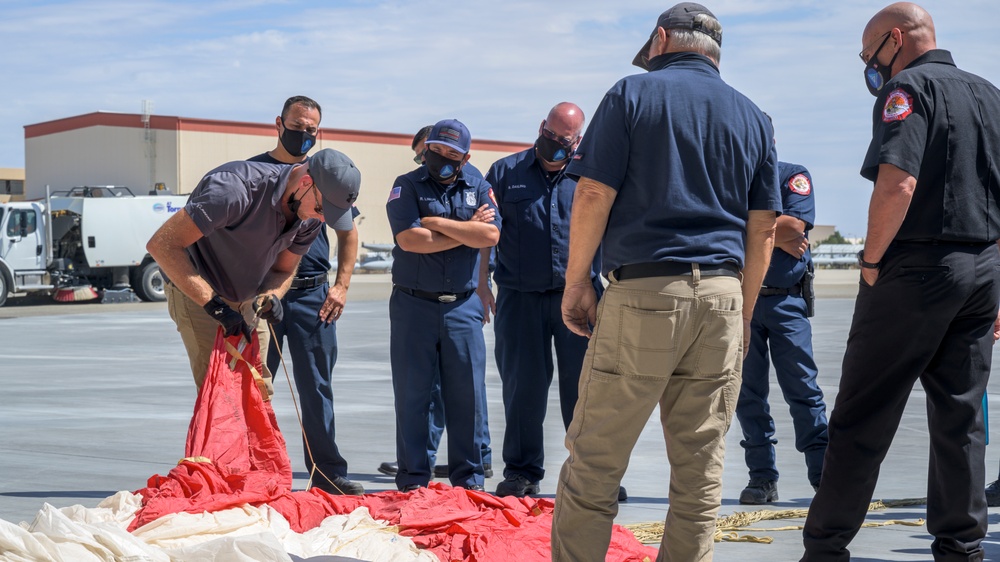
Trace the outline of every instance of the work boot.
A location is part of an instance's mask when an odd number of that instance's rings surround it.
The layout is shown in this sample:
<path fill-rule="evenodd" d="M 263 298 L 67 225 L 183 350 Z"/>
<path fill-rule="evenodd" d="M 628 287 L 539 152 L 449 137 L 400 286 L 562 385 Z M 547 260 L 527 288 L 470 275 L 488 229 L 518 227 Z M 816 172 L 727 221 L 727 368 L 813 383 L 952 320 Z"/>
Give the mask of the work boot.
<path fill-rule="evenodd" d="M 389 476 L 395 476 L 398 471 L 398 464 L 395 462 L 390 462 L 382 462 L 377 469 L 379 473 Z"/>
<path fill-rule="evenodd" d="M 436 465 L 433 472 L 435 478 L 448 478 L 449 474 L 448 465 Z M 484 478 L 492 478 L 494 474 L 491 463 L 483 463 L 484 474 Z"/>
<path fill-rule="evenodd" d="M 778 500 L 777 481 L 760 478 L 751 478 L 747 486 L 741 493 L 739 499 L 739 503 L 745 505 L 758 505 L 776 501 Z"/>
<path fill-rule="evenodd" d="M 498 484 L 495 495 L 501 497 L 512 496 L 520 498 L 526 495 L 536 495 L 540 492 L 538 482 L 532 482 L 523 475 L 517 474 L 506 478 L 505 480 Z"/>
<path fill-rule="evenodd" d="M 985 492 L 988 507 L 996 507 L 1000 506 L 1000 479 L 991 483 L 986 487 Z"/>
<path fill-rule="evenodd" d="M 321 489 L 332 495 L 360 495 L 364 494 L 364 490 L 363 486 L 344 477 L 335 475 L 331 478 L 332 483 L 328 481 L 321 475 L 317 474 L 313 480 L 313 487 Z"/>

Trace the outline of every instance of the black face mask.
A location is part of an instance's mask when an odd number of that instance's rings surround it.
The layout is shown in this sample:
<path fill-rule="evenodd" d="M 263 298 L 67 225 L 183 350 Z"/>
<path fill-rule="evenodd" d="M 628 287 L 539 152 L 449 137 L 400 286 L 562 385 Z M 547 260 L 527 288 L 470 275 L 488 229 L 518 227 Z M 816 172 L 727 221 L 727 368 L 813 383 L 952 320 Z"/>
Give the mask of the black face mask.
<path fill-rule="evenodd" d="M 281 144 L 290 155 L 296 157 L 300 157 L 306 154 L 315 145 L 317 136 L 305 131 L 298 131 L 289 129 L 282 118 L 282 123 L 284 130 L 280 137 Z"/>
<path fill-rule="evenodd" d="M 294 217 L 298 218 L 298 211 L 301 205 L 302 199 L 296 197 L 298 193 L 294 193 L 289 196 L 288 206 Z M 322 205 L 317 201 L 314 210 L 317 214 L 322 214 Z M 311 191 L 315 186 L 315 184 L 307 189 Z"/>
<path fill-rule="evenodd" d="M 561 163 L 567 160 L 572 155 L 573 150 L 564 146 L 560 143 L 540 135 L 536 141 L 535 145 L 538 156 L 544 160 L 551 163 Z"/>
<path fill-rule="evenodd" d="M 865 80 L 866 85 L 870 93 L 874 96 L 878 97 L 883 87 L 891 78 L 891 69 L 900 51 L 895 53 L 887 66 L 882 66 L 878 63 L 877 58 L 879 52 L 891 36 L 890 33 L 882 42 L 878 48 L 871 57 L 864 70 Z"/>
<path fill-rule="evenodd" d="M 449 159 L 431 150 L 426 150 L 424 154 L 424 162 L 432 178 L 439 182 L 444 182 L 456 176 L 461 169 L 462 161 Z"/>

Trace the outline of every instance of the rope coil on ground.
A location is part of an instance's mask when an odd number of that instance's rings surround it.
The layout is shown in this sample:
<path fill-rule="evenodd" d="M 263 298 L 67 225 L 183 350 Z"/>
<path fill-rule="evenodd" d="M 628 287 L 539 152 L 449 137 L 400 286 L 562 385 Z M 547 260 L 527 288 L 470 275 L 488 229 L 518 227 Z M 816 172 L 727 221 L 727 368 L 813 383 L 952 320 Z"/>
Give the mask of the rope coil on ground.
<path fill-rule="evenodd" d="M 806 508 L 782 510 L 760 510 L 749 512 L 739 512 L 717 519 L 714 542 L 746 542 L 768 544 L 773 542 L 773 537 L 742 534 L 747 531 L 758 532 L 769 532 L 796 530 L 801 530 L 803 526 L 797 525 L 769 528 L 754 528 L 749 526 L 761 521 L 805 518 L 809 512 Z M 636 539 L 645 544 L 659 544 L 662 540 L 664 529 L 664 522 L 645 522 L 623 526 L 635 535 Z M 890 508 L 926 505 L 926 497 L 896 500 L 877 500 L 869 504 L 868 512 L 884 510 Z M 915 520 L 892 520 L 877 522 L 864 522 L 861 527 L 880 527 L 892 525 L 923 526 L 925 522 L 921 517 Z"/>

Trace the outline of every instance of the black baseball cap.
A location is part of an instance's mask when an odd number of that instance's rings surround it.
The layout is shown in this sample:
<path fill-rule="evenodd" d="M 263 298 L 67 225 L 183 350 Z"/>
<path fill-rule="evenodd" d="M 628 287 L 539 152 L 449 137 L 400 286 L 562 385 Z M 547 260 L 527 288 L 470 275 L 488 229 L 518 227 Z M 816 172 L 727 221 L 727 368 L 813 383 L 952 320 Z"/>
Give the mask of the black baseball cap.
<path fill-rule="evenodd" d="M 656 26 L 648 39 L 633 60 L 632 64 L 645 70 L 649 70 L 648 63 L 648 54 L 652 39 L 658 28 L 671 29 L 687 29 L 703 33 L 709 36 L 721 47 L 722 39 L 722 29 L 708 29 L 700 21 L 696 21 L 696 15 L 706 15 L 716 19 L 713 13 L 701 4 L 690 2 L 684 2 L 677 4 L 660 14 Z"/>

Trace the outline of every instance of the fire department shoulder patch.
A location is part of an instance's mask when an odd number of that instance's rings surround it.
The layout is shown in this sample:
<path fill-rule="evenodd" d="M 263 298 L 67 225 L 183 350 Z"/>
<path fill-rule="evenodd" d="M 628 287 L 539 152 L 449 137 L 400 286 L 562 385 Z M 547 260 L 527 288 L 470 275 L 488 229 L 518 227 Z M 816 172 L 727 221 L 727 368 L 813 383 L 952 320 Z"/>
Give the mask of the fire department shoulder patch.
<path fill-rule="evenodd" d="M 794 193 L 805 196 L 811 192 L 811 183 L 808 177 L 804 173 L 799 173 L 790 178 L 788 182 L 788 188 Z"/>
<path fill-rule="evenodd" d="M 912 96 L 901 88 L 897 88 L 888 94 L 884 108 L 882 118 L 883 122 L 887 123 L 905 120 L 912 112 Z"/>

